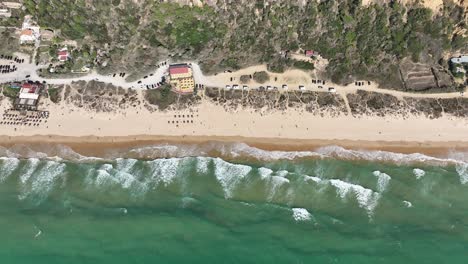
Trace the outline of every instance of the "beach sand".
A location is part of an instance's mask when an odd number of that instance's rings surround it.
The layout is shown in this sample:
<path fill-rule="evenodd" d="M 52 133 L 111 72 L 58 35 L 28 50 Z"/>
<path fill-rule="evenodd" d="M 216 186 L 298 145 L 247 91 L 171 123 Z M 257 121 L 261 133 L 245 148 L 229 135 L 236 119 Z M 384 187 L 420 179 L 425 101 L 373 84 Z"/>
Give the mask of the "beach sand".
<path fill-rule="evenodd" d="M 289 109 L 285 111 L 260 112 L 250 108 L 241 108 L 227 111 L 221 106 L 204 99 L 198 106 L 182 111 L 151 112 L 142 106 L 115 112 L 97 112 L 93 110 L 88 110 L 63 102 L 55 104 L 49 102 L 42 106 L 51 112 L 48 122 L 38 127 L 24 127 L 0 126 L 0 145 L 7 146 L 23 143 L 62 143 L 93 153 L 109 147 L 125 147 L 165 142 L 195 144 L 211 141 L 232 142 L 241 142 L 264 149 L 273 150 L 307 150 L 328 145 L 338 145 L 348 148 L 386 150 L 405 153 L 420 152 L 428 154 L 439 153 L 443 154 L 455 149 L 460 150 L 468 149 L 468 119 L 445 116 L 437 119 L 431 119 L 421 116 L 405 118 L 395 116 L 379 117 L 375 116 L 355 117 L 348 115 L 341 115 L 336 117 L 315 115 L 301 109 Z M 11 107 L 6 100 L 1 103 L 0 112 Z"/>

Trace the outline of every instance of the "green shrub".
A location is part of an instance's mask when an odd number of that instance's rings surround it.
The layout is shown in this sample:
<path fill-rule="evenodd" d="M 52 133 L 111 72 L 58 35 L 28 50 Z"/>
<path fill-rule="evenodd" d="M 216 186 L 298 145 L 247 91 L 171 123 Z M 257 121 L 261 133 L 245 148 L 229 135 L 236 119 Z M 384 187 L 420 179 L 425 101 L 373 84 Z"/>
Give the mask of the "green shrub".
<path fill-rule="evenodd" d="M 304 61 L 294 61 L 293 66 L 296 68 L 303 70 L 313 70 L 314 68 L 314 64 L 312 62 Z"/>
<path fill-rule="evenodd" d="M 253 78 L 256 82 L 260 83 L 264 83 L 270 80 L 270 78 L 267 72 L 266 71 L 262 71 L 260 72 L 256 72 L 253 74 Z"/>
<path fill-rule="evenodd" d="M 58 103 L 60 100 L 60 92 L 63 90 L 60 88 L 50 88 L 48 89 L 48 93 L 50 100 L 54 103 Z"/>
<path fill-rule="evenodd" d="M 12 98 L 12 99 L 17 98 L 20 89 L 18 89 L 10 88 L 9 86 L 5 86 L 3 89 L 3 95 L 7 97 Z"/>
<path fill-rule="evenodd" d="M 166 84 L 157 89 L 147 90 L 145 92 L 145 97 L 146 99 L 150 104 L 157 105 L 160 110 L 164 110 L 168 108 L 171 104 L 175 103 L 178 95 L 174 92 L 172 90 L 170 85 Z"/>

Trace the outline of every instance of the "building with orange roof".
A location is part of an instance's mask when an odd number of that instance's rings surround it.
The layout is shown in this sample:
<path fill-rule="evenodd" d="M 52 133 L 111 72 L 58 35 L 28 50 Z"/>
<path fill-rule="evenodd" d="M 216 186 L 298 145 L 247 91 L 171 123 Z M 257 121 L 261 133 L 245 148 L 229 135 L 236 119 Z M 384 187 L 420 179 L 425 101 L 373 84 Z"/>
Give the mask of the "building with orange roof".
<path fill-rule="evenodd" d="M 40 39 L 40 27 L 36 25 L 31 21 L 31 17 L 29 16 L 25 16 L 25 19 L 23 23 L 20 38 L 20 44 L 33 44 L 37 43 Z"/>
<path fill-rule="evenodd" d="M 169 71 L 170 83 L 173 87 L 176 92 L 181 93 L 193 93 L 195 87 L 195 83 L 194 81 L 192 68 L 187 64 L 174 64 L 169 66 Z"/>

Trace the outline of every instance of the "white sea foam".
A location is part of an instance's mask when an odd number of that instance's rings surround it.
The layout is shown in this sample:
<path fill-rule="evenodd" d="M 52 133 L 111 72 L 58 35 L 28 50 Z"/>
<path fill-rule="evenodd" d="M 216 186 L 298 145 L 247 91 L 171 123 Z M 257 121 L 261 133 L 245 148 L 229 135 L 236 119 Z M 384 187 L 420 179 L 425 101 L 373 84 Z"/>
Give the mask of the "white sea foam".
<path fill-rule="evenodd" d="M 133 175 L 129 173 L 123 171 L 119 171 L 115 173 L 114 177 L 115 181 L 119 183 L 122 187 L 122 188 L 127 189 L 131 188 L 134 183 L 137 182 L 137 181 Z"/>
<path fill-rule="evenodd" d="M 167 187 L 177 176 L 179 164 L 182 160 L 178 158 L 171 158 L 169 159 L 159 159 L 151 161 L 145 162 L 150 168 L 152 181 L 157 184 L 162 184 Z"/>
<path fill-rule="evenodd" d="M 234 190 L 243 178 L 249 174 L 252 169 L 250 166 L 243 165 L 237 164 L 232 164 L 223 160 L 219 158 L 214 159 L 215 171 L 215 175 L 218 181 L 223 188 L 225 198 L 232 198 Z"/>
<path fill-rule="evenodd" d="M 42 202 L 53 189 L 55 186 L 57 179 L 62 176 L 66 166 L 65 164 L 53 161 L 47 161 L 43 166 L 35 170 L 33 175 L 24 181 L 22 186 L 22 190 L 19 196 L 19 199 L 24 199 L 28 197 L 34 197 L 35 202 L 39 203 Z"/>
<path fill-rule="evenodd" d="M 167 158 L 176 157 L 199 156 L 206 156 L 206 151 L 205 153 L 204 148 L 209 147 L 209 146 L 202 145 L 202 146 L 194 144 L 192 145 L 186 144 L 182 145 L 161 144 L 159 145 L 154 145 L 142 147 L 131 149 L 128 153 L 135 155 L 140 158 Z"/>
<path fill-rule="evenodd" d="M 1 167 L 0 174 L 0 182 L 2 182 L 6 179 L 17 169 L 20 162 L 20 160 L 16 158 L 12 158 L 2 157 L 0 158 L 1 164 L 0 169 Z"/>
<path fill-rule="evenodd" d="M 279 170 L 281 171 L 277 171 L 276 174 L 277 176 L 281 177 L 285 177 L 290 173 L 286 170 Z"/>
<path fill-rule="evenodd" d="M 329 180 L 330 184 L 336 188 L 336 191 L 340 198 L 344 199 L 350 194 L 354 194 L 360 207 L 365 209 L 368 213 L 372 217 L 373 211 L 378 204 L 378 201 L 380 197 L 380 194 L 370 189 L 365 188 L 362 186 L 350 183 L 335 179 Z"/>
<path fill-rule="evenodd" d="M 306 181 L 311 181 L 316 183 L 320 183 L 322 180 L 321 178 L 313 176 L 304 175 L 305 182 Z"/>
<path fill-rule="evenodd" d="M 129 173 L 132 169 L 135 163 L 135 160 L 118 160 L 115 169 L 112 164 L 103 164 L 98 170 L 91 169 L 86 177 L 86 182 L 88 185 L 95 186 L 99 188 L 108 188 L 114 186 L 120 186 L 121 188 L 129 190 L 131 195 L 134 197 L 140 197 L 146 193 L 149 188 L 147 183 L 139 181 L 133 174 Z"/>
<path fill-rule="evenodd" d="M 101 186 L 102 187 L 107 186 L 113 183 L 114 181 L 112 175 L 111 177 L 111 172 L 113 168 L 112 164 L 103 164 L 99 169 L 94 172 L 96 172 L 96 176 L 94 180 L 92 180 L 94 170 L 90 171 L 89 177 L 91 178 L 87 181 L 97 186 Z"/>
<path fill-rule="evenodd" d="M 414 168 L 413 171 L 413 173 L 417 180 L 418 179 L 419 179 L 425 176 L 425 174 L 426 174 L 424 170 L 418 168 Z"/>
<path fill-rule="evenodd" d="M 127 189 L 133 189 L 132 194 L 135 196 L 139 196 L 144 194 L 147 192 L 148 188 L 147 184 L 139 181 L 132 172 L 133 169 L 138 160 L 135 159 L 117 159 L 116 164 L 116 168 L 117 172 L 115 172 L 114 179 L 122 188 Z"/>
<path fill-rule="evenodd" d="M 66 167 L 66 165 L 62 163 L 52 161 L 48 161 L 45 166 L 41 168 L 38 172 L 35 173 L 33 182 L 32 183 L 32 190 L 34 194 L 40 194 L 44 198 L 53 188 L 58 178 L 63 176 L 64 171 Z"/>
<path fill-rule="evenodd" d="M 20 176 L 20 180 L 22 184 L 25 184 L 29 179 L 37 168 L 39 164 L 40 160 L 36 158 L 32 158 L 28 159 L 27 163 L 24 167 L 25 169 Z"/>
<path fill-rule="evenodd" d="M 273 170 L 272 170 L 268 168 L 267 168 L 262 167 L 258 169 L 258 172 L 261 178 L 261 179 L 265 179 L 269 177 L 273 174 Z"/>
<path fill-rule="evenodd" d="M 403 201 L 403 205 L 408 208 L 412 207 L 413 206 L 411 202 L 407 201 Z"/>
<path fill-rule="evenodd" d="M 387 161 L 399 164 L 426 163 L 443 166 L 459 162 L 461 161 L 449 158 L 446 159 L 433 157 L 418 153 L 407 154 L 390 152 L 386 151 L 371 151 L 353 150 L 347 149 L 337 146 L 328 146 L 317 149 L 317 152 L 325 156 L 334 157 L 345 159 L 354 159 L 374 161 Z"/>
<path fill-rule="evenodd" d="M 391 178 L 388 174 L 380 172 L 381 171 L 374 171 L 373 174 L 376 178 L 377 176 L 377 190 L 381 193 L 385 191 L 391 179 Z"/>
<path fill-rule="evenodd" d="M 292 208 L 292 211 L 293 215 L 292 215 L 294 220 L 299 222 L 300 221 L 308 221 L 312 219 L 312 216 L 306 209 L 302 208 Z"/>
<path fill-rule="evenodd" d="M 468 183 L 468 163 L 458 163 L 460 164 L 456 164 L 456 170 L 459 175 L 461 184 L 464 184 Z"/>
<path fill-rule="evenodd" d="M 321 155 L 317 153 L 310 151 L 270 151 L 264 150 L 254 147 L 252 147 L 244 143 L 237 143 L 235 144 L 224 145 L 221 151 L 222 155 L 235 157 L 244 156 L 252 157 L 263 160 L 281 160 L 279 159 L 287 160 L 291 160 L 299 158 L 308 157 L 321 157 Z"/>
<path fill-rule="evenodd" d="M 196 160 L 196 169 L 197 173 L 201 174 L 205 174 L 208 173 L 209 165 L 209 164 L 212 159 L 210 158 L 201 157 L 197 157 Z"/>
<path fill-rule="evenodd" d="M 133 167 L 134 167 L 138 160 L 134 159 L 127 159 L 119 158 L 117 159 L 116 160 L 116 169 L 120 171 L 126 172 L 130 172 Z"/>
<path fill-rule="evenodd" d="M 274 198 L 278 191 L 281 187 L 282 186 L 289 183 L 289 180 L 286 178 L 279 176 L 272 176 L 268 178 L 268 185 L 267 183 L 268 193 L 267 200 L 271 202 Z"/>

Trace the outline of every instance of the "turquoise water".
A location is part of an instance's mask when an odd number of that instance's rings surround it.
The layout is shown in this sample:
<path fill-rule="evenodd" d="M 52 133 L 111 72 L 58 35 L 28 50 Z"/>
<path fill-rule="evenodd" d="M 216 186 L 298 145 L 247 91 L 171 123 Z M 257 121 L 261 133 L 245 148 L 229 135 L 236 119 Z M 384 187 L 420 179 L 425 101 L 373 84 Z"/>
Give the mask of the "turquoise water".
<path fill-rule="evenodd" d="M 307 152 L 269 152 L 239 144 L 235 145 L 183 146 L 162 145 L 108 153 L 103 159 L 81 156 L 65 146 L 46 150 L 4 149 L 0 151 L 4 156 L 0 161 L 0 263 L 368 263 L 465 263 L 468 257 L 468 165 L 462 158 L 434 158 L 418 154 L 408 155 L 384 152 L 362 152 L 330 147 Z"/>

